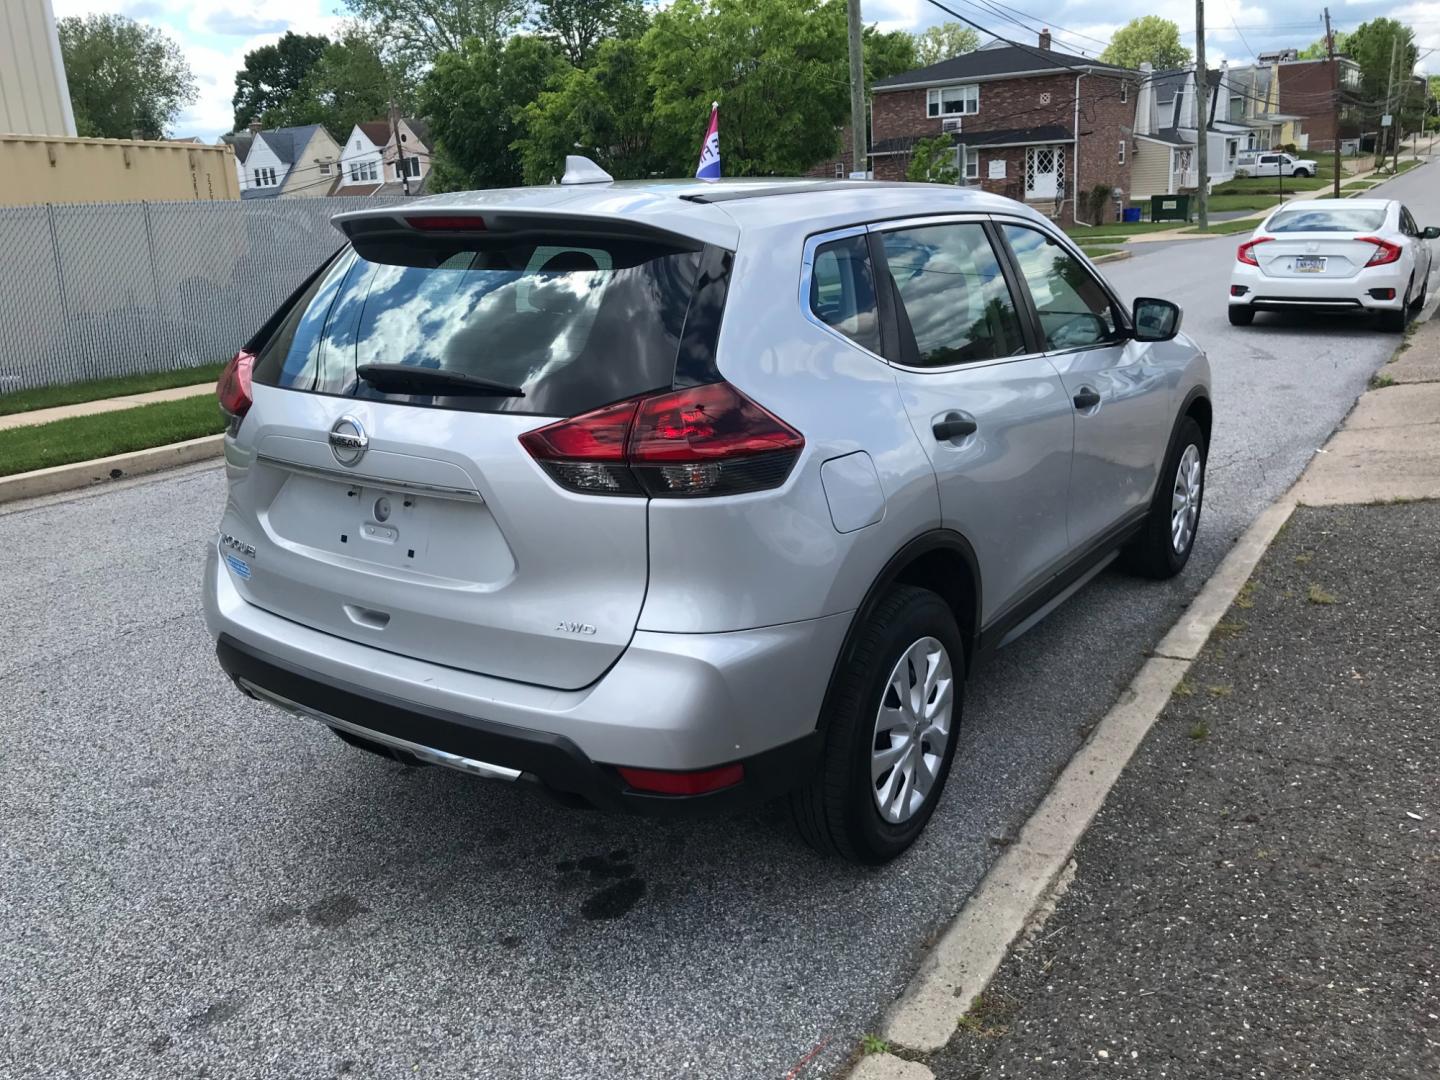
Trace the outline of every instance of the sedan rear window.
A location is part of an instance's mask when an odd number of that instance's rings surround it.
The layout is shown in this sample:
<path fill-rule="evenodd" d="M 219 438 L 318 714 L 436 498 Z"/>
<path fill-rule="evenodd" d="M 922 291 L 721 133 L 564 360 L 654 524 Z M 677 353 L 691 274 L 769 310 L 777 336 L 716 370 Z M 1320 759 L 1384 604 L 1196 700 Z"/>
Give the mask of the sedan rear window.
<path fill-rule="evenodd" d="M 686 316 L 699 273 L 701 253 L 649 242 L 600 239 L 570 242 L 548 238 L 540 241 L 426 240 L 406 251 L 346 252 L 303 293 L 258 355 L 254 378 L 257 383 L 319 393 L 474 411 L 570 416 L 646 391 L 671 386 Z"/>
<path fill-rule="evenodd" d="M 1338 207 L 1334 208 L 1311 208 L 1282 210 L 1271 218 L 1264 230 L 1270 233 L 1313 232 L 1332 232 L 1355 233 L 1374 231 L 1382 227 L 1386 216 L 1385 208 L 1369 208 Z"/>

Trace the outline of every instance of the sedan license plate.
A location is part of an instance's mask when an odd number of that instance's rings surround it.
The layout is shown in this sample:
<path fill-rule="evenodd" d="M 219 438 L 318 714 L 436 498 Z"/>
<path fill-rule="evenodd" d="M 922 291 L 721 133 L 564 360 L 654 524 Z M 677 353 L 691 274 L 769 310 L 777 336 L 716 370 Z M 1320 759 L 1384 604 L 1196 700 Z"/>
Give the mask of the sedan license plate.
<path fill-rule="evenodd" d="M 1326 258 L 1315 256 L 1299 256 L 1294 259 L 1294 271 L 1298 273 L 1321 273 L 1325 271 Z"/>

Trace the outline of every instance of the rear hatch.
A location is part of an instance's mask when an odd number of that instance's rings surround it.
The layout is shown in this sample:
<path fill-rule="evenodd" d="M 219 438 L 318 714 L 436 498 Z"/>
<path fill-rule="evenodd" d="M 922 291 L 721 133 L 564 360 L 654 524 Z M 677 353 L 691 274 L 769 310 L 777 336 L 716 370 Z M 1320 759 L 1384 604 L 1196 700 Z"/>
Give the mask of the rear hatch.
<path fill-rule="evenodd" d="M 234 471 L 222 532 L 239 551 L 226 559 L 235 588 L 252 604 L 325 633 L 455 668 L 564 689 L 589 685 L 619 657 L 633 635 L 647 586 L 647 500 L 643 497 L 586 498 L 553 483 L 518 438 L 553 421 L 672 384 L 681 335 L 701 264 L 701 246 L 670 237 L 637 238 L 511 229 L 497 236 L 453 218 L 436 231 L 409 230 L 343 251 L 299 296 L 255 353 L 253 402 L 239 427 L 233 457 L 254 463 Z"/>
<path fill-rule="evenodd" d="M 1379 249 L 1378 241 L 1363 238 L 1381 229 L 1385 219 L 1385 209 L 1336 206 L 1332 208 L 1299 208 L 1282 210 L 1274 215 L 1264 228 L 1272 237 L 1254 246 L 1253 253 L 1267 277 L 1315 280 L 1343 280 L 1353 278 L 1368 265 Z"/>

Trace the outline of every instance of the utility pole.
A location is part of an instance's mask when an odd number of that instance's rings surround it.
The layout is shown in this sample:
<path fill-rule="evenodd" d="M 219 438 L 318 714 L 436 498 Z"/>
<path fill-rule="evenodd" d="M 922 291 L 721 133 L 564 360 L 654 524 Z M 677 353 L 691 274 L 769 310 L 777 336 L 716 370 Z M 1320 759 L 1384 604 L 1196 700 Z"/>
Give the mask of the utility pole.
<path fill-rule="evenodd" d="M 1198 223 L 1201 230 L 1208 228 L 1208 135 L 1210 94 L 1205 56 L 1204 0 L 1196 0 L 1196 42 L 1195 46 L 1196 68 L 1196 100 L 1198 131 L 1197 138 L 1197 201 Z"/>
<path fill-rule="evenodd" d="M 389 102 L 389 113 L 392 131 L 392 139 L 396 148 L 396 164 L 402 183 L 403 193 L 407 198 L 410 194 L 408 170 L 398 127 L 398 111 L 392 98 Z M 383 174 L 383 152 L 381 169 Z"/>
<path fill-rule="evenodd" d="M 1395 64 L 1399 41 L 1398 36 L 1394 36 L 1392 40 L 1392 52 L 1387 86 L 1385 112 L 1391 118 L 1391 130 L 1387 132 L 1382 130 L 1382 137 L 1379 144 L 1380 154 L 1380 163 L 1383 167 L 1387 155 L 1384 144 L 1384 136 L 1392 134 L 1395 126 L 1395 118 L 1392 103 L 1394 87 Z"/>
<path fill-rule="evenodd" d="M 1334 134 L 1333 147 L 1333 198 L 1340 199 L 1341 181 L 1340 119 L 1341 115 L 1339 70 L 1334 48 L 1334 37 L 1332 33 L 1328 6 L 1324 10 L 1327 52 L 1332 78 L 1333 114 L 1333 130 Z"/>
<path fill-rule="evenodd" d="M 852 172 L 864 173 L 868 171 L 868 135 L 865 122 L 865 99 L 861 0 L 848 0 L 847 7 L 852 143 Z"/>

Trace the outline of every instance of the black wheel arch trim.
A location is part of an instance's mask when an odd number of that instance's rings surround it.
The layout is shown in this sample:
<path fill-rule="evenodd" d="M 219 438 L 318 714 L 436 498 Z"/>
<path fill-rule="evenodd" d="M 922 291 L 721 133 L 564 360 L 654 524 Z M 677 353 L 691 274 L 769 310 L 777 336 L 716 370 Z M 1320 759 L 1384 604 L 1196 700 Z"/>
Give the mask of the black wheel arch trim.
<path fill-rule="evenodd" d="M 872 582 L 860 604 L 853 613 L 844 639 L 833 666 L 817 721 L 817 729 L 824 728 L 842 674 L 851 657 L 859 633 L 889 588 L 895 584 L 906 569 L 918 559 L 933 552 L 942 551 L 959 556 L 967 565 L 973 585 L 973 625 L 968 629 L 962 624 L 960 628 L 963 643 L 966 649 L 965 666 L 967 676 L 977 647 L 983 586 L 977 557 L 970 542 L 958 531 L 938 527 L 910 539 L 892 556 Z"/>

